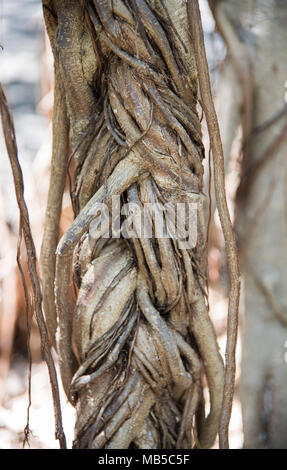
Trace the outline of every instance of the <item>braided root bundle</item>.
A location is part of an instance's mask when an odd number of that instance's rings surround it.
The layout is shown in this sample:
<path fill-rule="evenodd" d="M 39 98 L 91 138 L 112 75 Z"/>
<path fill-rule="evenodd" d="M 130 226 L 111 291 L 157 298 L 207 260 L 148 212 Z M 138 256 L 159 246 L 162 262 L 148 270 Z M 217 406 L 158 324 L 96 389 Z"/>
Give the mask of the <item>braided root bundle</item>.
<path fill-rule="evenodd" d="M 76 407 L 77 413 L 74 448 L 189 448 L 193 445 L 205 448 L 212 445 L 218 431 L 223 393 L 224 370 L 213 327 L 209 317 L 206 293 L 206 208 L 202 191 L 204 150 L 202 145 L 200 123 L 196 112 L 197 96 L 197 78 L 192 43 L 188 33 L 186 3 L 181 0 L 112 0 L 61 1 L 44 0 L 44 11 L 47 28 L 54 53 L 56 84 L 54 114 L 53 162 L 45 230 L 41 256 L 45 312 L 51 337 L 56 339 L 62 379 L 67 396 Z M 192 202 L 197 205 L 197 214 L 184 212 L 183 227 L 187 226 L 192 216 L 197 230 L 197 242 L 194 248 L 183 246 L 179 238 L 157 237 L 159 214 L 163 214 L 163 234 L 171 232 L 166 208 L 181 203 L 186 206 Z M 133 234 L 130 238 L 112 235 L 112 221 L 95 237 L 95 230 L 102 215 L 101 204 L 112 207 L 114 198 L 139 210 L 133 220 Z M 60 208 L 65 178 L 65 165 L 68 148 L 67 139 L 72 148 L 75 167 L 72 197 L 75 219 L 61 240 L 54 255 Z M 140 228 L 146 206 L 152 208 L 148 214 L 153 237 L 146 238 Z M 210 411 L 206 418 L 203 395 L 203 377 L 209 385 Z M 69 293 L 72 278 L 77 298 L 74 306 Z M 131 212 L 121 215 L 121 223 L 129 219 Z"/>

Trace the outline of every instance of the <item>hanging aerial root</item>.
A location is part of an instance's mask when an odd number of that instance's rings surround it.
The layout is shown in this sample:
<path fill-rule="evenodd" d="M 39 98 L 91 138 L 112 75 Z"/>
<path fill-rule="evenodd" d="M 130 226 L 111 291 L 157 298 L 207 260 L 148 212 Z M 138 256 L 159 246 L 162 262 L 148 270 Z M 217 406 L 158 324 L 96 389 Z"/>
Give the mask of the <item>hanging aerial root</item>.
<path fill-rule="evenodd" d="M 192 1 L 188 0 L 188 6 L 189 18 L 193 41 L 203 108 L 206 116 L 214 163 L 214 176 L 216 200 L 219 216 L 225 241 L 229 271 L 230 284 L 226 348 L 225 363 L 224 391 L 219 431 L 220 447 L 228 448 L 228 429 L 231 413 L 234 388 L 236 363 L 235 356 L 238 326 L 238 314 L 240 290 L 240 276 L 238 255 L 236 243 L 227 205 L 225 190 L 224 167 L 224 158 L 218 122 L 213 102 L 203 36 L 199 6 L 197 0 Z"/>
<path fill-rule="evenodd" d="M 43 284 L 43 304 L 47 325 L 52 343 L 55 347 L 55 340 L 57 325 L 57 320 L 54 289 L 55 267 L 56 258 L 55 253 L 57 247 L 59 234 L 59 224 L 62 208 L 62 201 L 66 179 L 66 173 L 68 149 L 69 144 L 67 114 L 63 87 L 58 68 L 57 63 L 55 65 L 55 74 L 56 78 L 55 83 L 53 115 L 53 143 L 50 182 L 44 228 L 40 261 L 42 282 Z"/>

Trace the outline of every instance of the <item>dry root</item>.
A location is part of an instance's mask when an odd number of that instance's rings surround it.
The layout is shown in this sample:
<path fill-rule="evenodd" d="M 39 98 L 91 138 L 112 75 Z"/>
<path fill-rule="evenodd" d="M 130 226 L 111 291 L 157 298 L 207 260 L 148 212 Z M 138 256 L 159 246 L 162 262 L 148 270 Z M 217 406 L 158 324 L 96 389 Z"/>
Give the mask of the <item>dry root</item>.
<path fill-rule="evenodd" d="M 192 44 L 189 38 L 186 5 L 182 1 L 137 0 L 129 2 L 122 0 L 85 0 L 80 8 L 76 1 L 47 2 L 46 17 L 58 21 L 57 43 L 59 47 L 59 70 L 66 87 L 65 104 L 70 125 L 70 138 L 76 165 L 73 193 L 73 205 L 76 218 L 58 245 L 56 257 L 55 293 L 58 327 L 57 340 L 63 384 L 68 397 L 78 410 L 74 446 L 78 448 L 189 448 L 193 446 L 210 447 L 217 435 L 223 394 L 223 365 L 208 312 L 205 281 L 206 259 L 206 222 L 202 184 L 204 152 L 196 109 L 197 86 Z M 121 202 L 137 204 L 140 216 L 134 219 L 134 230 L 138 236 L 130 239 L 106 237 L 104 232 L 95 238 L 92 231 L 100 216 L 96 209 L 98 203 L 106 203 L 109 208 L 115 195 L 120 196 Z M 191 202 L 197 203 L 197 246 L 183 250 L 179 239 L 157 237 L 159 211 L 164 211 L 163 228 L 165 234 L 169 233 L 169 218 L 165 209 L 167 204 Z M 154 205 L 149 215 L 154 235 L 148 239 L 140 232 L 146 204 Z M 210 414 L 203 417 L 202 381 L 205 373 L 210 395 Z M 77 297 L 75 305 L 69 300 L 70 279 L 74 281 Z M 75 39 L 68 34 L 73 24 L 79 28 Z M 186 227 L 189 221 L 187 214 L 182 222 Z"/>

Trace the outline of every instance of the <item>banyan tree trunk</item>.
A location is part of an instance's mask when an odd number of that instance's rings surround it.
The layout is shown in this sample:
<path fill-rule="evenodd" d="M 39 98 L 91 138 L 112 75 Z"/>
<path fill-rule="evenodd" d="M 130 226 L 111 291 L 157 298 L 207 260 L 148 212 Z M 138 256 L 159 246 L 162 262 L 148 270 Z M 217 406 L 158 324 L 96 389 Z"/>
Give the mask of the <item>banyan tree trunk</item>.
<path fill-rule="evenodd" d="M 286 280 L 287 276 L 286 237 L 287 133 L 286 116 L 287 38 L 286 22 L 287 12 L 286 1 L 252 0 L 220 2 L 211 0 L 218 26 L 228 46 L 241 90 L 241 99 L 243 142 L 243 156 L 241 182 L 238 190 L 237 203 L 238 219 L 237 223 L 244 280 L 244 333 L 241 384 L 241 394 L 243 413 L 244 445 L 248 448 L 287 448 L 287 369 L 286 365 L 287 331 L 287 299 Z"/>
<path fill-rule="evenodd" d="M 209 316 L 206 289 L 206 241 L 207 233 L 206 204 L 202 189 L 204 152 L 197 109 L 197 75 L 192 41 L 189 34 L 186 2 L 181 0 L 85 0 L 43 0 L 43 6 L 46 24 L 55 59 L 55 94 L 53 124 L 53 153 L 50 188 L 41 257 L 45 315 L 52 340 L 57 347 L 64 390 L 77 411 L 74 448 L 188 448 L 192 446 L 211 447 L 218 431 L 223 395 L 223 363 Z M 67 168 L 73 159 L 74 171 L 70 176 L 74 221 L 57 246 L 59 218 Z M 171 218 L 180 223 L 184 233 L 192 225 L 198 242 L 190 245 L 181 232 L 177 237 L 169 235 Z M 210 397 L 210 412 L 206 417 L 202 386 L 206 380 Z M 102 224 L 105 211 L 116 213 L 117 207 L 126 207 L 119 217 Z M 142 222 L 147 209 L 152 237 L 144 236 Z M 175 210 L 181 202 L 182 212 Z"/>

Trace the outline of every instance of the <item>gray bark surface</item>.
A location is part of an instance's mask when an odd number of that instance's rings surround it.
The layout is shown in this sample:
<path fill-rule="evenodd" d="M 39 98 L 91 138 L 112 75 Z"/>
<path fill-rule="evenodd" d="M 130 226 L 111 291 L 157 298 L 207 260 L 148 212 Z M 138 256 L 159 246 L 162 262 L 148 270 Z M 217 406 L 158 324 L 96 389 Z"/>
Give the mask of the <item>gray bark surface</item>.
<path fill-rule="evenodd" d="M 218 26 L 229 48 L 241 90 L 241 102 L 242 120 L 244 145 L 241 181 L 237 199 L 237 228 L 240 244 L 241 260 L 244 282 L 245 309 L 241 387 L 245 448 L 287 448 L 287 395 L 286 391 L 287 377 L 286 350 L 287 328 L 287 291 L 286 287 L 287 269 L 286 243 L 287 227 L 286 211 L 287 153 L 286 116 L 287 39 L 286 19 L 287 15 L 287 6 L 285 1 L 232 1 L 212 2 Z"/>

